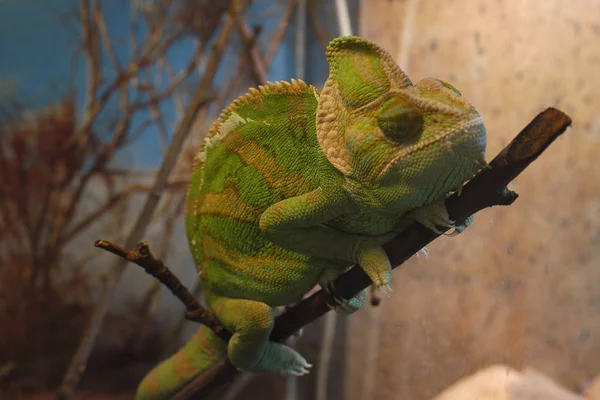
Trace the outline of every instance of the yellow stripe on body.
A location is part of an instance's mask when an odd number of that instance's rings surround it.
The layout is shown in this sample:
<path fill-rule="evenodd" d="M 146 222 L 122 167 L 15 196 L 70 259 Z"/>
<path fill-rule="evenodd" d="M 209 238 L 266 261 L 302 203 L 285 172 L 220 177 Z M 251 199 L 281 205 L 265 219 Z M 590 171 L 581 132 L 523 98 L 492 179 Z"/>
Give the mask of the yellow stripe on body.
<path fill-rule="evenodd" d="M 251 166 L 262 175 L 271 189 L 279 194 L 283 199 L 299 195 L 310 190 L 304 177 L 298 173 L 289 173 L 277 162 L 276 158 L 269 154 L 268 149 L 255 140 L 246 138 L 238 130 L 230 133 L 223 139 L 223 143 L 226 149 L 236 154 L 244 165 Z"/>

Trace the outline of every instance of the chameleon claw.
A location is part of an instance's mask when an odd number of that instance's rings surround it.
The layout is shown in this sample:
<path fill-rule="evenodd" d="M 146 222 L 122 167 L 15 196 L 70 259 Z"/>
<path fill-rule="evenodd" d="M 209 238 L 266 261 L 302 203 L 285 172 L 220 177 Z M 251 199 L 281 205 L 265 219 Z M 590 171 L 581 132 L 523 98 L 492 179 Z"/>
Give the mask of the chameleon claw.
<path fill-rule="evenodd" d="M 428 251 L 427 247 L 423 247 L 422 250 L 421 248 L 417 254 L 421 253 L 426 257 L 424 258 L 428 259 L 429 249 Z"/>
<path fill-rule="evenodd" d="M 379 289 L 389 298 L 393 292 L 393 291 L 389 284 L 385 284 L 387 285 L 384 285 L 377 288 Z"/>
<path fill-rule="evenodd" d="M 389 295 L 391 295 L 393 292 L 393 290 L 389 284 L 387 284 L 386 287 L 388 290 Z"/>

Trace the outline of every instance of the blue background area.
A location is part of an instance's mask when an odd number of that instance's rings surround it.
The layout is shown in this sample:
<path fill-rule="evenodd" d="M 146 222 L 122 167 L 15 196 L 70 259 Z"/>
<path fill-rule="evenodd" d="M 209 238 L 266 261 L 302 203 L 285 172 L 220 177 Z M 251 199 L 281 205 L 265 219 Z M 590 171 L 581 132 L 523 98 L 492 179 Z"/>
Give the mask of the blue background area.
<path fill-rule="evenodd" d="M 83 52 L 75 52 L 79 43 L 78 0 L 5 0 L 0 2 L 0 100 L 14 94 L 29 107 L 36 108 L 50 104 L 63 98 L 72 91 L 77 97 L 80 114 L 84 104 L 87 74 Z M 128 38 L 130 22 L 130 2 L 123 0 L 104 0 L 101 8 L 119 60 L 124 64 L 129 58 Z M 294 15 L 284 40 L 277 53 L 268 72 L 268 79 L 272 81 L 287 80 L 295 76 L 294 34 L 296 29 Z M 319 87 L 327 77 L 327 67 L 321 46 L 317 41 L 309 22 L 307 26 L 306 72 L 305 81 Z M 151 126 L 134 146 L 136 168 L 156 168 L 163 155 L 156 129 Z M 254 0 L 245 17 L 248 25 L 260 24 L 262 28 L 261 38 L 267 38 L 277 28 L 282 14 L 265 17 L 264 11 L 273 7 L 274 0 Z M 167 57 L 176 71 L 188 62 L 193 50 L 193 40 L 185 40 L 172 47 Z M 319 15 L 324 22 L 323 26 L 332 36 L 337 36 L 337 24 L 333 2 L 319 5 Z M 230 45 L 215 81 L 215 91 L 228 76 L 225 72 L 228 57 L 237 64 L 237 49 Z M 172 101 L 162 104 L 167 129 L 170 135 L 175 122 L 175 110 Z M 358 9 L 358 1 L 350 1 L 350 8 L 355 29 Z M 105 107 L 104 116 L 118 111 L 118 104 L 111 102 Z M 133 121 L 133 129 L 143 121 L 147 115 L 140 113 Z M 107 63 L 105 79 L 110 81 L 112 69 Z M 96 124 L 95 129 L 99 131 L 110 128 Z M 106 56 L 102 62 L 110 63 Z M 124 160 L 118 161 L 127 163 L 130 157 Z"/>

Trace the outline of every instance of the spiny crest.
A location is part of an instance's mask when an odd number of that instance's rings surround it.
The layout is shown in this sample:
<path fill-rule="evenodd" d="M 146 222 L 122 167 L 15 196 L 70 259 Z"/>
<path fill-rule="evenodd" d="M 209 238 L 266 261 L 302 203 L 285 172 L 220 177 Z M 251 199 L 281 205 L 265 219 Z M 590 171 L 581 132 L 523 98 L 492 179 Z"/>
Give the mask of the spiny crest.
<path fill-rule="evenodd" d="M 317 89 L 308 85 L 302 80 L 291 79 L 291 82 L 283 81 L 269 82 L 265 85 L 259 85 L 258 88 L 250 88 L 248 93 L 242 95 L 231 102 L 221 113 L 218 119 L 213 122 L 213 126 L 209 131 L 205 138 L 200 150 L 194 159 L 193 165 L 194 169 L 199 167 L 205 162 L 207 149 L 219 143 L 225 137 L 227 133 L 248 121 L 241 116 L 236 112 L 244 105 L 260 103 L 267 96 L 285 93 L 296 92 L 300 93 L 312 89 L 315 95 L 318 96 Z"/>
<path fill-rule="evenodd" d="M 214 127 L 210 129 L 207 138 L 212 135 L 216 134 L 221 125 L 227 120 L 232 113 L 235 113 L 238 108 L 244 105 L 258 102 L 265 96 L 292 91 L 304 91 L 310 87 L 304 81 L 292 79 L 291 83 L 286 81 L 269 82 L 265 85 L 259 85 L 258 88 L 250 88 L 248 93 L 245 94 L 232 101 L 229 106 L 224 109 L 218 119 L 213 123 Z"/>

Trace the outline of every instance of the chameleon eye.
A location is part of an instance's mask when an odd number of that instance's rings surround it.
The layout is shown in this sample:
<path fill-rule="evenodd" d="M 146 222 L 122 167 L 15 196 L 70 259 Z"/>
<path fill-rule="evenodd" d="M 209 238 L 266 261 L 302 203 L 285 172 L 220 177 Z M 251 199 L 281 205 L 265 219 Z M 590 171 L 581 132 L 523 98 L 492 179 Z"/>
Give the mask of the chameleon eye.
<path fill-rule="evenodd" d="M 447 88 L 451 90 L 460 96 L 462 96 L 461 92 L 457 89 L 448 83 L 440 80 L 440 83 Z"/>
<path fill-rule="evenodd" d="M 379 108 L 377 116 L 377 121 L 379 127 L 386 137 L 395 142 L 405 142 L 411 140 L 421 132 L 423 128 L 424 121 L 422 112 L 407 98 L 400 96 L 393 96 L 384 101 Z"/>

